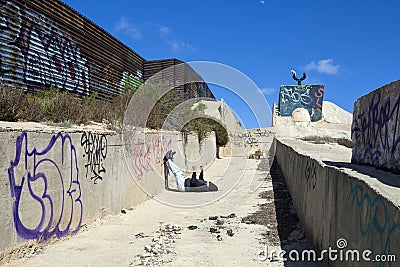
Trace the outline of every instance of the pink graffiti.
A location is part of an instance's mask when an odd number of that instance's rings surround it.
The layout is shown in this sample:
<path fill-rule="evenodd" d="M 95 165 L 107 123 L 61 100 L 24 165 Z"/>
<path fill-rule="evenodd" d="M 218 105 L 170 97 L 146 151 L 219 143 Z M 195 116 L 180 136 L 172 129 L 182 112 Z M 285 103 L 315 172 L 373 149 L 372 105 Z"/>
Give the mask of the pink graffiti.
<path fill-rule="evenodd" d="M 318 89 L 318 93 L 319 94 L 315 93 L 316 99 L 316 104 L 320 109 L 321 111 L 322 109 L 322 103 L 321 105 L 320 101 L 323 95 L 324 89 L 325 88 L 320 88 Z"/>
<path fill-rule="evenodd" d="M 140 180 L 144 173 L 153 170 L 151 166 L 151 160 L 150 156 L 151 152 L 150 148 L 146 148 L 145 144 L 143 139 L 139 139 L 134 143 L 133 156 L 133 169 L 138 179 Z"/>
<path fill-rule="evenodd" d="M 163 157 L 166 152 L 171 148 L 172 141 L 171 138 L 168 142 L 165 137 L 161 137 L 151 143 L 153 146 L 154 160 L 156 164 L 161 164 L 163 161 Z"/>
<path fill-rule="evenodd" d="M 316 91 L 314 94 L 316 98 L 316 107 L 317 108 L 313 109 L 313 117 L 315 113 L 318 116 L 316 117 L 321 117 L 322 115 L 322 103 L 320 103 L 323 96 L 324 91 L 324 87 L 323 89 L 322 87 L 318 89 L 318 94 Z"/>
<path fill-rule="evenodd" d="M 171 138 L 168 140 L 164 137 L 160 137 L 155 140 L 151 142 L 146 147 L 145 140 L 141 139 L 137 139 L 133 144 L 134 146 L 132 156 L 132 166 L 138 180 L 141 181 L 142 177 L 146 172 L 153 171 L 153 166 L 160 165 L 163 163 L 163 157 L 166 152 L 171 148 L 172 142 Z"/>

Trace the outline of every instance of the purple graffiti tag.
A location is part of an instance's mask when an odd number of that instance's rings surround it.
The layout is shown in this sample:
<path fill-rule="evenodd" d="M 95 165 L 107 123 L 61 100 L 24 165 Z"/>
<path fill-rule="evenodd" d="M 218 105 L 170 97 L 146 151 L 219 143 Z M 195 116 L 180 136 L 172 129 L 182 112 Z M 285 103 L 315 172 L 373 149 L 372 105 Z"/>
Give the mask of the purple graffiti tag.
<path fill-rule="evenodd" d="M 11 196 L 13 200 L 13 211 L 14 223 L 17 234 L 21 237 L 27 239 L 31 239 L 46 240 L 55 235 L 58 238 L 70 234 L 74 234 L 79 231 L 82 220 L 82 205 L 80 183 L 78 177 L 78 165 L 76 151 L 71 138 L 68 134 L 61 134 L 53 135 L 48 144 L 42 151 L 36 148 L 29 149 L 28 134 L 24 131 L 16 138 L 16 150 L 15 159 L 11 161 L 8 170 Z M 39 221 L 29 217 L 23 212 L 30 212 L 35 215 L 39 214 Z M 33 227 L 28 225 L 35 224 Z"/>
<path fill-rule="evenodd" d="M 52 18 L 28 8 L 24 5 L 20 6 L 12 1 L 4 2 L 0 1 L 0 12 L 2 16 L 2 21 L 0 24 L 2 39 L 0 46 L 2 50 L 2 58 L 7 58 L 8 63 L 0 65 L 0 78 L 10 82 L 22 79 L 27 89 L 34 89 L 40 87 L 49 87 L 54 86 L 60 89 L 64 89 L 84 94 L 89 94 L 89 66 L 86 55 L 81 49 L 80 45 L 68 34 L 59 27 Z"/>
<path fill-rule="evenodd" d="M 395 152 L 400 141 L 400 136 L 398 130 L 398 123 L 400 107 L 400 96 L 395 101 L 391 102 L 391 98 L 389 97 L 381 103 L 381 94 L 375 94 L 372 98 L 367 112 L 363 111 L 359 113 L 353 123 L 352 132 L 352 136 L 361 141 L 363 145 L 363 155 L 364 159 L 368 159 L 373 162 L 377 161 L 384 155 L 393 155 Z"/>

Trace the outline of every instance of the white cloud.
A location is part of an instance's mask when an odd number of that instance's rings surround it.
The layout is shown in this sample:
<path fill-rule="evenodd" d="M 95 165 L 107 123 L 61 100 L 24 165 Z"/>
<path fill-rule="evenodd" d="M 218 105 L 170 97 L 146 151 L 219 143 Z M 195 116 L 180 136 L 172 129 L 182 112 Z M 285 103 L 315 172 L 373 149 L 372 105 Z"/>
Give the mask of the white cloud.
<path fill-rule="evenodd" d="M 266 95 L 270 95 L 276 92 L 277 90 L 275 88 L 267 87 L 268 88 L 264 88 L 260 89 L 263 94 Z"/>
<path fill-rule="evenodd" d="M 197 50 L 191 44 L 181 41 L 169 41 L 170 48 L 173 53 L 180 53 L 186 51 L 190 52 L 194 52 Z"/>
<path fill-rule="evenodd" d="M 327 74 L 334 75 L 338 73 L 340 66 L 341 65 L 336 64 L 336 66 L 333 62 L 333 59 L 323 59 L 317 62 L 313 61 L 306 66 L 305 69 L 307 71 L 313 70 L 317 70 L 318 72 Z"/>
<path fill-rule="evenodd" d="M 164 36 L 170 33 L 170 31 L 171 31 L 169 27 L 162 25 L 159 27 L 159 32 L 161 36 Z"/>
<path fill-rule="evenodd" d="M 125 17 L 121 17 L 114 28 L 114 32 L 117 33 L 122 33 L 133 38 L 137 40 L 142 38 L 142 35 L 139 29 L 126 18 Z"/>

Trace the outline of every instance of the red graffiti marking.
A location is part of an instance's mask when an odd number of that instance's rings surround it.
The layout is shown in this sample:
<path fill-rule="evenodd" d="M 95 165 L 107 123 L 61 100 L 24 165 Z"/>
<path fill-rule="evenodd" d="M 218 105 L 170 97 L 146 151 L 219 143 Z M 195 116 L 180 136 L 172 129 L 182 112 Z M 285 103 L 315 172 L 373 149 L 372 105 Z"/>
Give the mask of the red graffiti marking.
<path fill-rule="evenodd" d="M 171 138 L 168 140 L 164 137 L 160 137 L 148 144 L 150 145 L 146 147 L 145 140 L 141 139 L 137 139 L 134 145 L 132 156 L 132 166 L 138 180 L 140 180 L 146 172 L 152 171 L 154 170 L 152 166 L 161 165 L 163 161 L 164 154 L 171 148 L 172 142 Z"/>
<path fill-rule="evenodd" d="M 143 176 L 144 172 L 152 171 L 153 169 L 151 166 L 151 160 L 150 156 L 151 152 L 149 148 L 146 149 L 146 147 L 143 139 L 138 139 L 136 143 L 134 144 L 133 155 L 133 168 L 136 174 L 139 179 Z"/>
<path fill-rule="evenodd" d="M 322 104 L 320 103 L 320 99 L 322 98 L 324 90 L 324 88 L 320 88 L 318 89 L 318 93 L 319 94 L 315 93 L 316 99 L 316 105 L 322 109 Z"/>
<path fill-rule="evenodd" d="M 161 137 L 154 141 L 153 142 L 153 146 L 154 160 L 156 164 L 161 164 L 163 159 L 164 154 L 171 148 L 172 140 L 167 141 L 165 138 L 166 137 Z"/>
<path fill-rule="evenodd" d="M 72 64 L 70 62 L 69 64 L 69 69 L 70 75 L 73 80 L 75 80 L 75 70 Z"/>
<path fill-rule="evenodd" d="M 62 71 L 62 67 L 60 62 L 61 61 L 57 60 L 55 62 L 57 72 L 61 72 Z"/>

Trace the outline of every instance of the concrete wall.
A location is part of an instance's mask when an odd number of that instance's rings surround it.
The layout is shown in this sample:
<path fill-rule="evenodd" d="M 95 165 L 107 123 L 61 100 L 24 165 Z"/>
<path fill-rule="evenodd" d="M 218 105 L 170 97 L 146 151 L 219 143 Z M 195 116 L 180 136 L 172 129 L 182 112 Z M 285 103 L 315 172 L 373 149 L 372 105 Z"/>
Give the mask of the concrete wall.
<path fill-rule="evenodd" d="M 178 151 L 175 162 L 180 166 L 185 166 L 185 160 L 178 156 L 182 150 L 186 152 L 186 167 L 195 164 L 209 165 L 215 158 L 215 136 L 211 136 L 199 145 L 197 136 L 189 135 L 186 141 L 179 132 L 155 132 L 146 134 L 146 140 L 131 140 L 135 145 L 131 152 L 124 153 L 120 135 L 114 132 L 100 131 L 95 132 L 63 130 L 58 129 L 35 131 L 8 130 L 0 132 L 0 149 L 1 153 L 0 166 L 0 252 L 13 249 L 13 247 L 25 244 L 32 239 L 45 241 L 57 237 L 67 236 L 79 232 L 82 225 L 88 224 L 105 215 L 119 212 L 123 208 L 129 208 L 164 190 L 164 183 L 162 161 L 165 152 L 170 149 Z M 8 253 L 0 254 L 0 260 Z M 144 193 L 141 188 L 145 188 L 148 194 Z M 132 176 L 136 177 L 137 184 Z"/>
<path fill-rule="evenodd" d="M 357 249 L 362 252 L 367 249 L 373 251 L 373 255 L 382 254 L 395 254 L 398 262 L 400 258 L 400 211 L 396 204 L 386 198 L 381 191 L 368 185 L 366 181 L 357 177 L 362 175 L 355 173 L 355 174 L 327 165 L 297 151 L 278 139 L 276 147 L 276 159 L 286 180 L 294 205 L 300 220 L 305 229 L 307 237 L 312 240 L 318 250 L 331 248 L 337 250 L 337 239 L 344 238 L 348 244 L 344 251 Z M 398 263 L 380 262 L 354 262 L 336 261 L 329 264 L 331 266 L 398 266 Z"/>
<path fill-rule="evenodd" d="M 273 140 L 275 132 L 274 128 L 271 127 L 267 128 L 263 128 L 243 130 L 242 132 L 229 132 L 229 142 L 225 147 L 220 149 L 221 153 L 220 154 L 224 156 L 228 156 L 232 155 L 237 156 L 243 156 L 248 157 L 252 155 L 257 151 L 260 151 L 262 156 L 266 157 L 270 154 L 270 150 Z"/>
<path fill-rule="evenodd" d="M 352 131 L 353 150 L 352 153 L 352 162 L 359 164 L 368 164 L 400 173 L 400 122 L 399 118 L 400 112 L 400 81 L 395 81 L 376 90 L 358 99 L 355 103 L 354 107 Z"/>
<path fill-rule="evenodd" d="M 344 110 L 333 103 L 324 100 L 324 107 L 322 112 L 323 116 L 322 119 L 316 122 L 312 122 L 300 119 L 293 116 L 279 116 L 278 107 L 274 104 L 273 111 L 273 124 L 277 137 L 292 138 L 301 138 L 309 136 L 313 136 L 351 139 L 350 131 L 351 131 L 352 114 Z"/>

